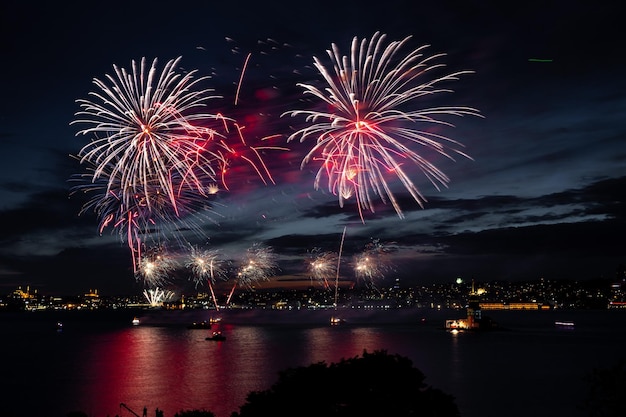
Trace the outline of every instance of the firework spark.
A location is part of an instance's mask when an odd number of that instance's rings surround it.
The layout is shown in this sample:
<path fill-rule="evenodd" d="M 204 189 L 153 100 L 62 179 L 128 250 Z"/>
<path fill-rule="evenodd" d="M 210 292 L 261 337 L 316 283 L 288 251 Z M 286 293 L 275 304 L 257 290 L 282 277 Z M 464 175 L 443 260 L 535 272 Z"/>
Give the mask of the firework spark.
<path fill-rule="evenodd" d="M 285 151 L 289 149 L 271 145 L 256 146 L 250 145 L 246 140 L 244 134 L 245 126 L 234 123 L 231 129 L 226 125 L 227 138 L 215 142 L 215 148 L 213 152 L 217 156 L 216 160 L 219 167 L 221 185 L 227 190 L 229 190 L 227 178 L 228 174 L 236 168 L 245 166 L 254 171 L 266 186 L 269 183 L 275 184 L 274 180 L 267 166 L 261 156 L 261 152 L 269 150 L 278 150 Z M 270 135 L 260 139 L 259 142 L 270 141 L 281 135 Z"/>
<path fill-rule="evenodd" d="M 196 287 L 206 282 L 215 283 L 216 278 L 226 279 L 227 271 L 225 267 L 225 262 L 220 259 L 220 251 L 212 249 L 206 250 L 199 249 L 197 246 L 192 246 L 188 261 L 186 265 L 191 271 Z"/>
<path fill-rule="evenodd" d="M 148 207 L 154 203 L 154 189 L 166 196 L 173 208 L 177 207 L 177 198 L 182 188 L 190 188 L 203 195 L 206 178 L 215 178 L 215 156 L 205 150 L 217 135 L 215 130 L 199 126 L 201 121 L 223 119 L 218 115 L 205 113 L 200 110 L 211 97 L 212 89 L 195 89 L 206 77 L 194 78 L 195 70 L 182 75 L 176 71 L 181 57 L 167 62 L 161 74 L 157 73 L 157 59 L 149 67 L 144 57 L 139 64 L 132 60 L 132 72 L 114 65 L 115 76 L 106 75 L 106 82 L 97 79 L 93 81 L 100 91 L 91 93 L 92 100 L 83 99 L 77 100 L 82 110 L 76 113 L 79 118 L 71 123 L 88 125 L 77 134 L 92 134 L 95 138 L 78 153 L 81 163 L 89 161 L 95 166 L 92 179 L 107 178 L 109 191 L 119 188 L 123 206 L 131 206 L 135 195 L 140 195 Z"/>
<path fill-rule="evenodd" d="M 276 260 L 276 256 L 272 248 L 258 244 L 255 244 L 247 250 L 246 257 L 238 273 L 238 282 L 250 286 L 255 282 L 268 279 L 275 274 L 278 269 L 278 265 Z"/>
<path fill-rule="evenodd" d="M 276 260 L 276 255 L 271 247 L 264 246 L 260 244 L 256 243 L 251 247 L 247 249 L 246 256 L 237 272 L 237 276 L 229 295 L 226 303 L 228 304 L 232 296 L 237 285 L 243 285 L 251 288 L 255 282 L 267 280 L 277 272 L 278 268 L 278 264 Z"/>
<path fill-rule="evenodd" d="M 209 198 L 201 196 L 191 190 L 182 188 L 177 196 L 177 204 L 175 208 L 171 205 L 168 197 L 160 192 L 159 184 L 147 184 L 146 189 L 150 192 L 152 204 L 148 205 L 143 194 L 135 194 L 126 206 L 123 201 L 123 192 L 119 177 L 99 178 L 94 180 L 91 172 L 75 175 L 71 179 L 75 184 L 70 191 L 70 195 L 80 194 L 89 195 L 89 199 L 82 205 L 79 215 L 93 210 L 99 221 L 99 234 L 109 227 L 118 232 L 121 240 L 127 242 L 132 255 L 135 273 L 141 259 L 143 245 L 159 245 L 162 240 L 169 240 L 170 236 L 176 239 L 182 247 L 185 243 L 185 235 L 190 231 L 201 237 L 205 237 L 203 227 L 208 222 L 215 222 L 212 217 L 215 213 L 209 204 Z M 114 184 L 113 189 L 109 184 Z"/>
<path fill-rule="evenodd" d="M 162 306 L 165 301 L 168 301 L 173 298 L 174 294 L 172 291 L 166 291 L 160 288 L 156 287 L 157 288 L 144 289 L 143 294 L 147 301 L 151 307 L 157 307 Z"/>
<path fill-rule="evenodd" d="M 373 197 L 377 196 L 384 202 L 390 201 L 399 217 L 404 217 L 387 177 L 396 177 L 421 207 L 426 200 L 403 167 L 408 162 L 414 163 L 439 191 L 439 185 L 447 186 L 449 179 L 444 173 L 413 147 L 436 152 L 452 160 L 454 154 L 472 159 L 459 149 L 463 146 L 458 142 L 424 127 L 436 125 L 453 126 L 443 117 L 468 115 L 481 116 L 478 111 L 469 107 L 436 107 L 418 108 L 420 100 L 449 90 L 438 87 L 441 83 L 455 80 L 471 71 L 463 71 L 432 78 L 427 77 L 443 65 L 435 62 L 443 55 L 424 56 L 425 45 L 400 57 L 400 51 L 412 37 L 386 44 L 386 35 L 376 32 L 370 41 L 353 38 L 350 57 L 341 56 L 339 49 L 334 43 L 328 52 L 334 70 L 333 74 L 316 56 L 313 63 L 328 85 L 321 89 L 310 84 L 298 84 L 304 91 L 322 101 L 330 110 L 323 111 L 307 110 L 293 110 L 282 114 L 293 116 L 304 115 L 309 125 L 288 136 L 288 142 L 300 137 L 300 143 L 309 137 L 315 138 L 317 142 L 302 160 L 301 168 L 312 160 L 322 161 L 314 182 L 315 189 L 319 189 L 322 178 L 327 177 L 329 190 L 338 197 L 341 208 L 345 200 L 354 197 L 362 220 L 364 209 L 374 212 Z"/>
<path fill-rule="evenodd" d="M 81 183 L 71 191 L 91 194 L 91 198 L 83 207 L 80 213 L 93 209 L 99 219 L 100 232 L 107 227 L 114 227 L 128 244 L 132 254 L 134 272 L 139 271 L 145 239 L 154 234 L 153 243 L 168 239 L 172 233 L 183 247 L 186 242 L 182 234 L 191 229 L 204 238 L 202 230 L 206 220 L 213 221 L 207 214 L 214 214 L 209 205 L 209 198 L 222 189 L 228 190 L 225 175 L 243 162 L 252 167 L 265 183 L 273 180 L 261 157 L 260 151 L 279 148 L 268 146 L 251 146 L 244 139 L 242 126 L 218 113 L 212 114 L 201 111 L 210 99 L 219 97 L 210 95 L 212 89 L 199 89 L 200 83 L 209 77 L 194 78 L 196 70 L 182 74 L 177 71 L 180 58 L 166 62 L 162 73 L 157 73 L 157 59 L 148 65 L 144 57 L 139 64 L 132 60 L 132 71 L 127 71 L 114 65 L 115 76 L 107 75 L 105 81 L 93 79 L 99 91 L 91 93 L 92 100 L 78 100 L 81 109 L 72 123 L 87 125 L 78 134 L 92 134 L 95 138 L 75 156 L 81 164 L 87 167 L 86 173 L 76 176 Z M 214 128 L 204 127 L 214 121 Z"/>
<path fill-rule="evenodd" d="M 174 258 L 169 256 L 162 245 L 158 247 L 150 248 L 142 257 L 140 261 L 138 270 L 136 274 L 137 279 L 142 279 L 150 287 L 154 287 L 161 286 L 168 283 L 170 275 L 178 266 Z"/>
<path fill-rule="evenodd" d="M 211 292 L 216 310 L 220 310 L 219 309 L 213 286 L 216 276 L 225 280 L 227 277 L 227 273 L 224 262 L 219 257 L 220 254 L 218 250 L 200 250 L 198 247 L 192 246 L 189 256 L 189 260 L 186 266 L 192 271 L 192 277 L 197 287 L 206 282 Z"/>
<path fill-rule="evenodd" d="M 366 246 L 364 251 L 354 256 L 352 263 L 355 275 L 358 279 L 362 279 L 371 284 L 377 280 L 385 277 L 389 272 L 393 270 L 393 266 L 389 262 L 388 255 L 392 250 L 390 246 L 381 243 L 377 238 L 371 242 Z"/>
<path fill-rule="evenodd" d="M 315 279 L 323 285 L 325 289 L 329 289 L 329 284 L 328 279 L 333 277 L 337 268 L 337 254 L 332 252 L 322 252 L 320 248 L 315 248 L 309 253 L 308 266 L 308 270 L 311 280 Z"/>

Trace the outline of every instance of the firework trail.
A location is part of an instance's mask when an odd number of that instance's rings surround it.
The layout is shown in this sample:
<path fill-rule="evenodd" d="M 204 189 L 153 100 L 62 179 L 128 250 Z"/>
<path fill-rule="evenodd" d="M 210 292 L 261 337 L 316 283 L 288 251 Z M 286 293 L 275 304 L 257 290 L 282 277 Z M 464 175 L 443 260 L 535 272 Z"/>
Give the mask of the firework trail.
<path fill-rule="evenodd" d="M 325 289 L 329 288 L 328 278 L 332 277 L 335 271 L 337 262 L 337 254 L 332 252 L 322 252 L 320 248 L 314 248 L 309 254 L 308 269 L 311 280 L 315 279 L 323 285 Z"/>
<path fill-rule="evenodd" d="M 345 240 L 345 236 L 347 228 L 345 225 L 342 234 L 339 252 L 337 259 L 337 266 L 336 271 L 335 286 L 334 303 L 335 309 L 337 308 L 338 298 L 339 277 L 340 271 L 341 256 L 342 256 L 344 242 Z"/>
<path fill-rule="evenodd" d="M 276 184 L 260 153 L 267 150 L 278 150 L 285 151 L 289 148 L 269 145 L 265 146 L 253 146 L 248 144 L 245 138 L 244 133 L 245 126 L 241 126 L 235 122 L 231 128 L 226 127 L 228 135 L 227 139 L 221 139 L 216 142 L 214 153 L 218 157 L 216 161 L 219 167 L 220 179 L 222 186 L 227 190 L 231 190 L 228 186 L 227 176 L 233 169 L 244 165 L 252 169 L 265 185 L 269 183 Z M 270 135 L 260 139 L 260 142 L 269 141 L 281 135 Z"/>
<path fill-rule="evenodd" d="M 225 263 L 219 257 L 220 254 L 218 250 L 200 250 L 197 246 L 192 246 L 189 256 L 189 260 L 186 265 L 192 272 L 192 277 L 195 281 L 196 287 L 206 282 L 211 292 L 212 297 L 216 310 L 219 310 L 219 308 L 214 291 L 213 287 L 216 277 L 219 277 L 225 280 L 226 278 L 226 270 L 224 267 Z"/>
<path fill-rule="evenodd" d="M 399 217 L 404 217 L 387 177 L 397 178 L 420 206 L 426 201 L 404 168 L 406 163 L 414 163 L 439 191 L 439 185 L 447 186 L 449 178 L 414 147 L 436 152 L 452 160 L 454 154 L 472 159 L 459 149 L 462 144 L 432 130 L 433 125 L 453 126 L 445 120 L 446 116 L 480 115 L 477 110 L 467 107 L 435 107 L 419 108 L 420 100 L 451 90 L 440 88 L 441 83 L 455 80 L 471 71 L 456 72 L 433 78 L 428 76 L 444 65 L 435 62 L 442 54 L 427 56 L 422 52 L 428 47 L 423 46 L 404 55 L 399 54 L 411 37 L 386 44 L 386 35 L 376 32 L 370 41 L 353 38 L 350 56 L 341 56 L 339 49 L 334 43 L 328 52 L 334 72 L 330 71 L 316 56 L 313 64 L 327 83 L 323 89 L 309 84 L 298 84 L 304 91 L 320 100 L 329 110 L 292 110 L 282 115 L 305 116 L 309 125 L 288 136 L 288 142 L 300 137 L 300 143 L 312 136 L 317 142 L 302 160 L 301 168 L 312 160 L 322 162 L 313 185 L 318 190 L 323 177 L 327 178 L 329 191 L 338 196 L 340 207 L 348 199 L 354 197 L 362 220 L 364 209 L 374 212 L 373 197 L 378 196 L 384 204 L 389 200 Z"/>
<path fill-rule="evenodd" d="M 226 304 L 228 304 L 232 296 L 237 285 L 243 285 L 251 287 L 256 281 L 267 280 L 277 272 L 278 268 L 278 264 L 276 260 L 276 256 L 272 248 L 255 243 L 252 247 L 248 248 L 245 258 L 237 274 L 237 277 L 228 297 Z"/>
<path fill-rule="evenodd" d="M 251 56 L 251 53 L 248 53 L 247 57 L 246 57 L 240 77 L 239 82 L 237 86 L 237 91 L 236 91 L 234 104 L 236 105 L 238 101 L 239 95 L 239 93 L 243 79 L 247 65 Z"/>
<path fill-rule="evenodd" d="M 268 145 L 267 143 L 282 136 L 281 134 L 257 135 L 253 133 L 259 126 L 266 127 L 266 123 L 258 122 L 266 116 L 260 117 L 259 106 L 257 101 L 252 109 L 242 110 L 239 106 L 240 93 L 245 75 L 253 56 L 253 52 L 247 52 L 242 66 L 235 94 L 234 105 L 237 109 L 232 109 L 245 120 L 245 125 L 237 121 L 237 117 L 225 119 L 224 127 L 226 134 L 216 142 L 215 154 L 219 156 L 219 170 L 221 182 L 225 190 L 230 190 L 228 183 L 238 184 L 238 178 L 228 182 L 227 174 L 232 175 L 235 169 L 243 167 L 251 168 L 254 173 L 267 185 L 275 182 L 266 164 L 261 157 L 261 152 L 278 150 L 283 151 L 290 150 L 282 146 Z M 234 47 L 233 52 L 237 54 L 241 53 L 239 47 Z M 263 51 L 254 50 L 255 60 L 258 54 L 263 54 Z M 226 38 L 230 42 L 234 42 L 234 39 Z M 253 112 L 258 113 L 253 116 Z M 251 129 L 252 133 L 247 133 Z"/>

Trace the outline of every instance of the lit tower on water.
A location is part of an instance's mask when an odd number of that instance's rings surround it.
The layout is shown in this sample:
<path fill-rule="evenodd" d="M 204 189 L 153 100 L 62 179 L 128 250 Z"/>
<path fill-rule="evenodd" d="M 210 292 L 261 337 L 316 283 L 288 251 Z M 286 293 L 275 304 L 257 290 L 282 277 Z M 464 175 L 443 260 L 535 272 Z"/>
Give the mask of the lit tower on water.
<path fill-rule="evenodd" d="M 475 284 L 473 279 L 472 284 L 471 291 L 468 298 L 467 317 L 468 326 L 470 329 L 479 328 L 482 318 L 482 311 L 480 306 L 479 297 L 479 293 L 475 289 Z"/>

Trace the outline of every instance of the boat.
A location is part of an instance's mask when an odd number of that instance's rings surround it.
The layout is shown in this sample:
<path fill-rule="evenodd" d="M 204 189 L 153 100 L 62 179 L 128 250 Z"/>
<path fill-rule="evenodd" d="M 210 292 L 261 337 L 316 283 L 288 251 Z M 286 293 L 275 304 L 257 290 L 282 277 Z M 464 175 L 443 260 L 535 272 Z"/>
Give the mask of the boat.
<path fill-rule="evenodd" d="M 56 328 L 57 332 L 61 332 L 63 329 L 63 323 L 59 321 L 59 322 L 56 323 Z"/>
<path fill-rule="evenodd" d="M 189 329 L 210 329 L 211 327 L 211 323 L 206 321 L 201 321 L 203 322 L 194 322 L 188 326 L 186 327 Z"/>
<path fill-rule="evenodd" d="M 226 337 L 220 332 L 213 332 L 212 336 L 206 337 L 205 340 L 216 341 L 222 341 L 226 339 Z"/>
<path fill-rule="evenodd" d="M 220 322 L 221 322 L 222 318 L 220 317 L 211 317 L 209 321 L 210 324 L 216 324 Z"/>
<path fill-rule="evenodd" d="M 555 326 L 560 329 L 572 329 L 572 331 L 575 327 L 575 323 L 571 321 L 555 321 Z"/>
<path fill-rule="evenodd" d="M 332 325 L 339 325 L 345 323 L 345 320 L 339 317 L 337 317 L 333 316 L 332 318 L 331 316 L 330 323 Z"/>
<path fill-rule="evenodd" d="M 132 321 L 132 324 L 136 326 L 140 324 L 140 320 L 136 317 L 134 317 Z"/>

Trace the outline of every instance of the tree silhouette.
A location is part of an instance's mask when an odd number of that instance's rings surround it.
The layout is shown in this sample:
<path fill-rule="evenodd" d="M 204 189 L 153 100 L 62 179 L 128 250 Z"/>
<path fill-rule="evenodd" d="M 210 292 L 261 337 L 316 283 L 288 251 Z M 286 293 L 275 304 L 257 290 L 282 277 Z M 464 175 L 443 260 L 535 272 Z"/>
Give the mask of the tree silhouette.
<path fill-rule="evenodd" d="M 421 371 L 414 367 L 411 360 L 396 354 L 392 355 L 383 350 L 371 352 L 364 351 L 362 357 L 343 359 L 339 362 L 328 365 L 324 362 L 316 363 L 305 367 L 291 368 L 279 373 L 279 380 L 268 390 L 250 392 L 239 412 L 232 413 L 231 417 L 258 417 L 270 415 L 274 417 L 320 417 L 371 417 L 377 416 L 392 417 L 456 417 L 460 416 L 454 397 L 424 383 L 425 377 Z"/>

